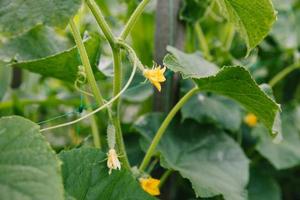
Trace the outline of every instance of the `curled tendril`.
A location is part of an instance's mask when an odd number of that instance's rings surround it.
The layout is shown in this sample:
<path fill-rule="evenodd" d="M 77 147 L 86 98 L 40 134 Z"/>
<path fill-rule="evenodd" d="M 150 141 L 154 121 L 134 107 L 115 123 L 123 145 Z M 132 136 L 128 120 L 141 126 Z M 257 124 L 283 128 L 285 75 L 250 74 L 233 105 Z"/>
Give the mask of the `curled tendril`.
<path fill-rule="evenodd" d="M 76 79 L 74 83 L 74 85 L 75 89 L 81 93 L 82 93 L 89 96 L 93 96 L 94 95 L 90 93 L 81 89 L 80 86 L 80 85 L 84 85 L 87 81 L 87 76 L 86 74 L 83 66 L 78 66 L 77 78 Z"/>
<path fill-rule="evenodd" d="M 135 74 L 137 67 L 144 69 L 143 66 L 133 50 L 132 49 L 131 47 L 123 42 L 123 43 L 119 45 L 123 45 L 128 52 L 129 50 L 129 54 L 131 59 L 133 63 L 133 69 L 131 74 L 127 82 L 121 91 L 116 95 L 104 104 L 98 108 L 87 114 L 75 120 L 65 123 L 50 127 L 39 130 L 42 132 L 50 130 L 67 126 L 74 124 L 87 118 L 91 116 L 105 108 L 109 108 L 110 104 L 111 104 L 121 96 L 127 89 L 131 83 Z"/>
<path fill-rule="evenodd" d="M 134 63 L 136 63 L 137 67 L 143 72 L 145 69 L 143 65 L 137 56 L 135 52 L 132 48 L 131 46 L 130 46 L 122 40 L 120 38 L 117 42 L 118 45 L 120 45 L 120 47 L 128 51 L 130 58 L 131 56 L 131 61 Z"/>

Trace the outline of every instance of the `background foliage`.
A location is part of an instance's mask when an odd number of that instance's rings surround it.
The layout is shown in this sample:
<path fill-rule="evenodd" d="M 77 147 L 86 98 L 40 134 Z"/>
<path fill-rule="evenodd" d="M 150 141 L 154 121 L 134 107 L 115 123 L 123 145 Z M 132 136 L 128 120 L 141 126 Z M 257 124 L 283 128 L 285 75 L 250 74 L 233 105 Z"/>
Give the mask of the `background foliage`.
<path fill-rule="evenodd" d="M 182 96 L 196 83 L 201 90 L 186 103 L 167 129 L 152 160 L 153 165 L 145 170 L 158 179 L 166 170 L 171 169 L 171 174 L 161 189 L 160 199 L 218 199 L 241 200 L 279 199 L 292 200 L 300 199 L 299 187 L 300 159 L 300 86 L 299 82 L 300 52 L 300 1 L 260 0 L 183 0 L 176 16 L 184 30 L 184 48 L 180 50 L 171 46 L 166 47 L 167 52 L 162 63 L 169 68 L 165 75 L 170 80 L 176 71 L 182 76 L 173 92 Z M 80 0 L 50 1 L 42 0 L 38 1 L 2 0 L 0 4 L 0 190 L 0 199 L 141 199 L 156 199 L 143 191 L 129 170 L 114 171 L 109 177 L 105 161 L 107 149 L 106 138 L 107 117 L 105 112 L 97 113 L 96 120 L 101 140 L 102 150 L 93 148 L 90 119 L 75 125 L 39 134 L 39 126 L 46 127 L 69 121 L 85 114 L 89 110 L 97 107 L 94 101 L 84 99 L 73 85 L 81 61 L 67 23 L 73 17 L 84 39 L 89 58 L 100 88 L 107 100 L 112 96 L 113 69 L 110 48 L 88 9 Z M 152 112 L 155 93 L 141 74 L 137 74 L 130 88 L 122 96 L 121 123 L 128 155 L 132 166 L 139 165 L 148 146 L 167 113 Z M 155 19 L 157 2 L 153 1 L 147 6 L 145 11 L 134 27 L 128 40 L 144 65 L 151 67 L 156 48 L 154 44 L 156 24 Z M 114 33 L 119 33 L 140 0 L 96 0 Z M 285 78 L 273 85 L 271 80 L 277 74 L 290 66 L 296 66 Z M 253 128 L 244 122 L 244 117 L 250 112 L 258 116 L 258 123 Z M 123 79 L 128 79 L 131 65 L 123 52 Z M 278 145 L 271 141 L 282 136 L 284 140 Z M 169 0 L 171 9 L 175 1 Z"/>

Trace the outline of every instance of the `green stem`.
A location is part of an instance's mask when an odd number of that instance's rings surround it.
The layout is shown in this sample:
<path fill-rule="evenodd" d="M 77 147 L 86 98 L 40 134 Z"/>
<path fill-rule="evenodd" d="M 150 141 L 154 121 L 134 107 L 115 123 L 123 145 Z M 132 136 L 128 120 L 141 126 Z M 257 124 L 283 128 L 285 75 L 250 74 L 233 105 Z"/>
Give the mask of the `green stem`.
<path fill-rule="evenodd" d="M 133 13 L 129 19 L 127 23 L 120 36 L 121 39 L 125 40 L 128 35 L 132 29 L 135 24 L 137 20 L 140 16 L 144 10 L 146 5 L 151 1 L 149 0 L 143 0 L 138 6 Z"/>
<path fill-rule="evenodd" d="M 201 49 L 203 51 L 204 55 L 205 58 L 209 60 L 213 59 L 212 58 L 211 53 L 210 55 L 210 50 L 205 36 L 201 27 L 200 23 L 199 22 L 195 24 L 195 30 L 197 34 Z"/>
<path fill-rule="evenodd" d="M 90 86 L 98 104 L 100 105 L 104 104 L 104 101 L 96 82 L 89 60 L 87 53 L 82 40 L 79 32 L 73 20 L 70 20 L 70 25 L 74 39 L 80 55 L 82 63 L 84 67 L 85 71 L 87 75 L 87 79 Z"/>
<path fill-rule="evenodd" d="M 73 20 L 70 20 L 70 24 L 74 39 L 76 43 L 77 48 L 78 48 L 82 63 L 84 67 L 85 71 L 87 75 L 87 79 L 96 100 L 99 105 L 103 105 L 104 101 L 96 82 L 89 60 L 87 53 L 82 40 L 79 32 Z M 96 122 L 94 117 L 92 117 L 91 123 L 94 143 L 96 148 L 100 148 L 100 144 L 99 133 L 97 129 L 97 122 Z"/>
<path fill-rule="evenodd" d="M 94 0 L 86 0 L 87 3 L 91 11 L 95 17 L 98 24 L 102 30 L 111 47 L 113 55 L 114 67 L 114 75 L 113 92 L 113 96 L 116 96 L 121 90 L 122 77 L 121 66 L 121 62 L 120 49 L 119 47 L 115 45 L 116 41 L 111 30 L 105 20 L 98 6 L 95 2 Z M 118 148 L 119 153 L 122 155 L 120 159 L 123 164 L 126 168 L 130 169 L 130 165 L 128 159 L 123 139 L 122 132 L 119 119 L 119 98 L 113 102 L 112 107 L 112 111 L 108 110 L 109 117 L 113 124 L 115 128 L 116 132 L 116 141 Z"/>
<path fill-rule="evenodd" d="M 97 123 L 96 117 L 97 116 L 93 115 L 90 120 L 91 124 L 91 130 L 92 132 L 94 145 L 95 147 L 100 149 L 101 147 L 101 143 L 99 129 Z M 91 104 L 89 99 L 87 95 L 84 95 L 85 101 L 88 104 L 86 105 L 90 105 Z M 89 107 L 86 109 L 90 112 L 92 112 L 92 109 Z"/>
<path fill-rule="evenodd" d="M 149 163 L 154 152 L 160 140 L 168 126 L 176 114 L 187 101 L 199 90 L 197 87 L 195 87 L 182 97 L 178 103 L 174 106 L 165 119 L 156 133 L 149 148 L 148 149 L 144 158 L 139 168 L 140 171 L 144 171 Z"/>
<path fill-rule="evenodd" d="M 172 174 L 173 170 L 172 169 L 168 169 L 168 170 L 164 172 L 160 179 L 160 182 L 159 187 L 161 188 L 164 184 L 169 176 Z"/>
<path fill-rule="evenodd" d="M 103 15 L 100 9 L 94 0 L 86 0 L 86 2 L 88 6 L 93 14 L 96 20 L 102 31 L 109 43 L 111 47 L 113 47 L 115 43 L 115 38 L 112 32 Z"/>
<path fill-rule="evenodd" d="M 150 174 L 151 174 L 152 171 L 159 160 L 158 158 L 155 158 L 150 164 L 147 170 L 147 173 Z"/>
<path fill-rule="evenodd" d="M 123 164 L 126 168 L 130 169 L 130 164 L 127 156 L 124 142 L 121 127 L 119 117 L 120 119 L 119 108 L 120 100 L 118 99 L 112 103 L 112 114 L 111 116 L 114 127 L 115 125 L 116 133 L 116 141 L 118 148 L 120 154 L 122 155 L 120 159 Z M 122 79 L 121 62 L 121 55 L 120 48 L 113 48 L 112 50 L 113 54 L 114 72 L 113 94 L 114 96 L 120 92 L 121 88 Z"/>
<path fill-rule="evenodd" d="M 232 23 L 228 23 L 226 29 L 226 37 L 224 43 L 225 50 L 229 51 L 231 47 L 232 42 L 235 34 L 235 29 L 233 24 Z"/>
<path fill-rule="evenodd" d="M 281 71 L 276 75 L 273 77 L 269 83 L 270 86 L 273 87 L 281 80 L 285 77 L 290 73 L 295 70 L 300 68 L 300 61 L 297 62 L 287 67 Z"/>
<path fill-rule="evenodd" d="M 113 95 L 115 95 L 120 92 L 121 86 L 122 77 L 121 64 L 121 53 L 119 48 L 113 48 L 112 53 L 113 53 L 113 57 L 114 73 L 113 93 Z M 119 101 L 114 101 L 116 102 L 112 105 L 117 105 Z"/>

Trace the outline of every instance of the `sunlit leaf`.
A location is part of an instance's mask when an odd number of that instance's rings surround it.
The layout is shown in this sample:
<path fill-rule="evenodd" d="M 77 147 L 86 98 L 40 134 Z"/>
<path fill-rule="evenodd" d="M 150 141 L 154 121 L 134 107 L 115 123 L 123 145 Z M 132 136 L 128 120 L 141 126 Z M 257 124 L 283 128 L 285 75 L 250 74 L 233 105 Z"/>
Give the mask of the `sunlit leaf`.
<path fill-rule="evenodd" d="M 10 34 L 17 34 L 26 31 L 39 24 L 43 24 L 51 26 L 58 26 L 63 28 L 67 25 L 70 18 L 76 13 L 79 8 L 81 4 L 81 0 L 63 0 L 65 1 L 57 0 L 37 0 L 25 0 L 27 1 L 19 0 L 0 0 L 0 32 Z"/>
<path fill-rule="evenodd" d="M 278 117 L 279 105 L 274 102 L 257 84 L 252 78 L 249 72 L 245 68 L 237 66 L 238 67 L 223 67 L 221 70 L 217 71 L 213 64 L 203 64 L 203 58 L 199 57 L 195 57 L 195 54 L 187 54 L 183 53 L 178 50 L 168 48 L 169 52 L 171 50 L 172 55 L 167 55 L 164 60 L 164 65 L 175 72 L 180 72 L 185 77 L 191 77 L 201 91 L 213 92 L 233 99 L 242 105 L 250 112 L 254 113 L 263 123 L 275 137 L 280 131 L 276 119 Z M 209 63 L 207 60 L 205 63 Z"/>
<path fill-rule="evenodd" d="M 20 62 L 21 61 L 31 60 L 46 57 L 57 53 L 67 48 L 67 44 L 64 38 L 58 35 L 52 28 L 40 26 L 38 26 L 23 34 L 13 38 L 0 42 L 0 59 L 8 61 L 15 60 Z"/>
<path fill-rule="evenodd" d="M 245 41 L 248 48 L 248 52 L 259 44 L 267 35 L 271 29 L 273 24 L 276 19 L 276 13 L 273 7 L 271 0 L 216 0 L 219 4 L 221 9 L 221 13 L 225 14 L 229 21 L 229 22 L 234 24 L 241 36 Z"/>
<path fill-rule="evenodd" d="M 47 77 L 53 77 L 64 81 L 68 81 L 73 83 L 77 78 L 78 66 L 82 65 L 78 51 L 76 47 L 58 53 L 50 56 L 39 59 L 20 62 L 15 63 L 11 64 L 11 66 L 20 68 L 28 70 L 32 72 L 40 74 Z M 98 61 L 100 53 L 100 44 L 99 37 L 95 35 L 87 40 L 86 39 L 85 46 L 89 56 L 90 62 L 95 73 L 95 75 L 98 75 L 98 79 L 105 76 L 97 69 Z"/>
<path fill-rule="evenodd" d="M 181 51 L 171 46 L 168 46 L 167 49 L 171 54 L 167 54 L 164 59 L 163 61 L 165 66 L 166 66 L 171 70 L 175 72 L 179 72 L 182 74 L 183 78 L 200 78 L 208 76 L 215 74 L 218 70 L 218 67 L 212 63 L 207 61 L 202 57 L 200 52 L 196 52 L 192 54 L 188 54 Z"/>

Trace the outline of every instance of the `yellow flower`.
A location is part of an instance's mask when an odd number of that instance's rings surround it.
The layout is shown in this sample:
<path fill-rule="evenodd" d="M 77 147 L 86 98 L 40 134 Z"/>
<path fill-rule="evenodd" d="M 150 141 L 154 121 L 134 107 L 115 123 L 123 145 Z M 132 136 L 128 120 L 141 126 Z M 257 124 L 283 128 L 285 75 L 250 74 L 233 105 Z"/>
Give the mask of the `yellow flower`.
<path fill-rule="evenodd" d="M 142 188 L 144 188 L 142 189 L 148 193 L 153 196 L 160 195 L 159 184 L 160 184 L 160 180 L 152 178 L 140 178 L 139 180 Z"/>
<path fill-rule="evenodd" d="M 119 160 L 118 159 L 117 153 L 116 153 L 115 149 L 110 149 L 108 153 L 107 154 L 108 158 L 107 162 L 107 166 L 109 169 L 109 174 L 111 174 L 112 170 L 112 169 L 117 170 L 117 169 L 119 170 L 121 169 L 121 165 Z"/>
<path fill-rule="evenodd" d="M 163 67 L 162 70 L 160 65 L 159 65 L 157 66 L 156 66 L 152 69 L 145 69 L 143 73 L 146 78 L 159 90 L 157 91 L 161 91 L 161 82 L 164 82 L 166 79 L 164 75 L 164 73 L 166 69 L 166 67 Z"/>
<path fill-rule="evenodd" d="M 249 127 L 253 127 L 256 126 L 256 125 L 258 121 L 257 117 L 252 113 L 250 113 L 246 115 L 244 119 L 244 121 Z"/>

